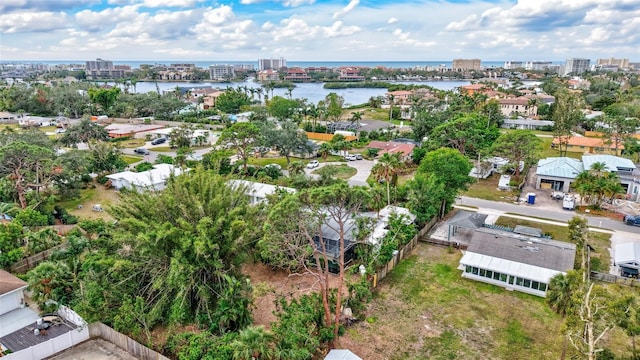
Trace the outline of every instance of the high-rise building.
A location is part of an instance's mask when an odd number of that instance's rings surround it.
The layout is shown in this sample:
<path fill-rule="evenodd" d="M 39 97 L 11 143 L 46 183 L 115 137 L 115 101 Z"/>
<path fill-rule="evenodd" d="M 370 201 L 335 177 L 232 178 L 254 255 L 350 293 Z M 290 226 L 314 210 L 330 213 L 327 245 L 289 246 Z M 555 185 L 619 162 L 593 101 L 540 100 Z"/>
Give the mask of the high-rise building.
<path fill-rule="evenodd" d="M 512 69 L 510 70 L 522 68 L 524 67 L 524 63 L 521 61 L 505 61 L 503 68 L 506 69 Z"/>
<path fill-rule="evenodd" d="M 100 58 L 98 58 L 94 61 L 86 61 L 86 70 L 90 71 L 95 70 L 99 71 L 104 70 L 109 70 L 113 69 L 113 62 L 109 60 L 104 60 Z"/>
<path fill-rule="evenodd" d="M 452 69 L 455 71 L 474 70 L 480 70 L 481 66 L 481 60 L 479 59 L 453 59 L 452 65 Z"/>
<path fill-rule="evenodd" d="M 258 60 L 259 66 L 259 70 L 269 70 L 267 69 L 279 70 L 282 68 L 287 66 L 286 63 L 286 59 L 282 58 L 277 59 L 273 58 L 275 59 L 260 59 Z"/>
<path fill-rule="evenodd" d="M 564 75 L 578 75 L 582 74 L 590 69 L 590 59 L 580 58 L 571 58 L 566 60 L 564 72 Z"/>
<path fill-rule="evenodd" d="M 603 59 L 598 59 L 597 62 L 597 66 L 600 67 L 611 67 L 615 66 L 619 69 L 627 69 L 630 67 L 629 63 L 629 59 L 618 59 L 611 57 L 613 58 Z"/>
<path fill-rule="evenodd" d="M 235 74 L 235 65 L 209 65 L 210 77 L 211 80 L 225 80 L 233 78 Z"/>

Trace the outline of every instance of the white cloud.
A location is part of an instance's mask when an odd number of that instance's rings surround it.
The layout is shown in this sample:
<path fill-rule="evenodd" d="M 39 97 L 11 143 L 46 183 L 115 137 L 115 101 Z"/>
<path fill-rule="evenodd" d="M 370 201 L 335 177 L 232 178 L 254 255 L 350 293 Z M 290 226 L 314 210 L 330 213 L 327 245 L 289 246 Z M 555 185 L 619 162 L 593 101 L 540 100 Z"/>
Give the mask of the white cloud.
<path fill-rule="evenodd" d="M 68 27 L 68 22 L 67 15 L 62 12 L 34 12 L 24 11 L 26 12 L 12 13 L 4 13 L 0 14 L 0 31 L 4 33 L 37 32 L 47 32 L 62 29 Z"/>
<path fill-rule="evenodd" d="M 164 7 L 178 7 L 183 8 L 192 7 L 203 0 L 144 0 L 143 6 L 151 8 Z"/>
<path fill-rule="evenodd" d="M 334 20 L 344 16 L 353 10 L 359 5 L 360 1 L 358 0 L 351 0 L 345 7 L 338 11 L 333 14 L 333 18 Z"/>
<path fill-rule="evenodd" d="M 76 25 L 91 31 L 96 31 L 112 27 L 119 22 L 135 20 L 141 14 L 137 13 L 139 8 L 138 4 L 133 6 L 129 6 L 110 8 L 97 12 L 89 10 L 83 10 L 75 14 Z"/>
<path fill-rule="evenodd" d="M 277 0 L 273 2 L 278 2 L 287 7 L 296 7 L 304 5 L 310 5 L 315 3 L 315 0 Z M 240 0 L 240 3 L 244 5 L 258 4 L 259 3 L 267 2 L 269 0 Z"/>
<path fill-rule="evenodd" d="M 397 18 L 393 17 L 392 17 L 388 19 L 387 24 L 394 24 L 398 23 L 399 20 Z"/>

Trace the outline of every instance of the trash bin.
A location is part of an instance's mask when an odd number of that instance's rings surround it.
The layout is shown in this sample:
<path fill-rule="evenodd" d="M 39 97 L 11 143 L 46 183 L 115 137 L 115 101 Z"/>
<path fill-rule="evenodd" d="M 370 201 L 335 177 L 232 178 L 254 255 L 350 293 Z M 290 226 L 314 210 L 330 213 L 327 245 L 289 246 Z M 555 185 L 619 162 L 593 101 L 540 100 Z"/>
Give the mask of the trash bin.
<path fill-rule="evenodd" d="M 527 199 L 528 204 L 532 204 L 531 205 L 535 204 L 535 200 L 536 194 L 534 193 L 528 193 L 527 196 L 528 201 Z"/>

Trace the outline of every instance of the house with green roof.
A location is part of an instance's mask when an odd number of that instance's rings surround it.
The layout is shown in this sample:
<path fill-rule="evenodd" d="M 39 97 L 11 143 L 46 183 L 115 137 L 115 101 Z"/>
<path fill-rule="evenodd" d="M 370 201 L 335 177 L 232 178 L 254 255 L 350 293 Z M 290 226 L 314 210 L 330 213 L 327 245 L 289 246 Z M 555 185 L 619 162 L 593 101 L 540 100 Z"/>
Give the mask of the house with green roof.
<path fill-rule="evenodd" d="M 555 191 L 570 192 L 570 185 L 575 179 L 584 169 L 583 163 L 579 160 L 567 157 L 549 157 L 538 161 L 536 173 L 537 177 L 536 182 L 536 189 L 550 189 Z"/>

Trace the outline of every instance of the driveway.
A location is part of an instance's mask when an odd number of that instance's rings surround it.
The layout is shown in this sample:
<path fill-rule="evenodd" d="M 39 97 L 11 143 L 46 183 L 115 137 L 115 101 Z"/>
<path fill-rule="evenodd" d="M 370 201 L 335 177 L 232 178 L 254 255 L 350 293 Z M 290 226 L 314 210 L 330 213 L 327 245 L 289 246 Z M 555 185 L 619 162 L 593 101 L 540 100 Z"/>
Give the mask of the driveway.
<path fill-rule="evenodd" d="M 313 169 L 305 168 L 305 174 L 310 177 L 314 179 L 318 179 L 319 175 L 311 173 L 314 171 L 327 165 L 347 165 L 356 169 L 357 173 L 353 176 L 347 180 L 348 184 L 352 186 L 368 186 L 367 179 L 370 176 L 372 167 L 373 167 L 374 163 L 373 161 L 362 159 L 364 160 L 359 160 L 344 162 L 321 162 L 317 168 Z"/>

